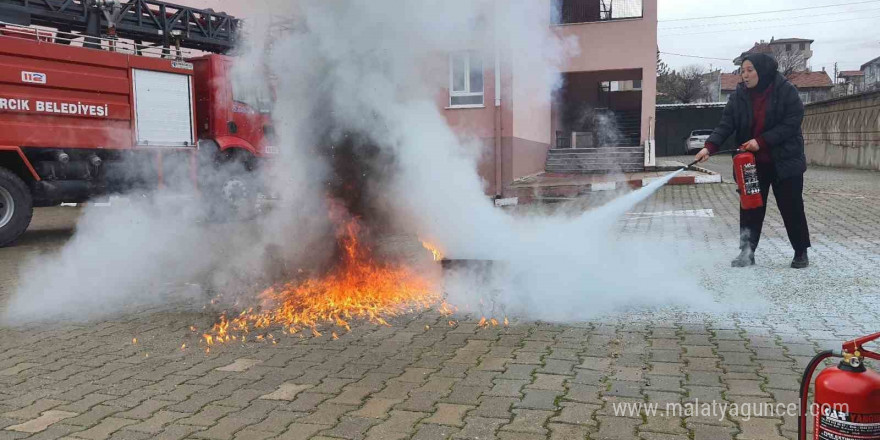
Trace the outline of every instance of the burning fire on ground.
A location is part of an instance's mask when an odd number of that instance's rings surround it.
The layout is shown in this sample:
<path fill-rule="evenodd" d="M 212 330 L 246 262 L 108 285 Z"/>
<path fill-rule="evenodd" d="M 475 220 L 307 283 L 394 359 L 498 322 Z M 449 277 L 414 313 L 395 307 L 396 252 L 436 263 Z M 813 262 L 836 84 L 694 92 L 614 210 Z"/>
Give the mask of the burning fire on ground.
<path fill-rule="evenodd" d="M 360 225 L 355 218 L 341 221 L 337 236 L 343 254 L 334 268 L 323 276 L 271 287 L 260 294 L 261 308 L 245 310 L 235 317 L 223 316 L 202 338 L 208 347 L 219 343 L 255 341 L 277 343 L 276 337 L 267 330 L 278 326 L 283 334 L 292 335 L 305 333 L 317 337 L 323 335 L 318 329 L 329 325 L 349 332 L 351 320 L 359 320 L 381 325 L 389 325 L 388 319 L 402 314 L 433 308 L 444 314 L 451 314 L 452 310 L 443 300 L 440 290 L 432 282 L 405 266 L 374 261 L 370 248 L 360 241 Z M 431 252 L 435 260 L 440 260 L 443 256 L 437 247 L 423 241 L 423 246 Z M 333 340 L 338 338 L 337 332 L 332 331 Z"/>

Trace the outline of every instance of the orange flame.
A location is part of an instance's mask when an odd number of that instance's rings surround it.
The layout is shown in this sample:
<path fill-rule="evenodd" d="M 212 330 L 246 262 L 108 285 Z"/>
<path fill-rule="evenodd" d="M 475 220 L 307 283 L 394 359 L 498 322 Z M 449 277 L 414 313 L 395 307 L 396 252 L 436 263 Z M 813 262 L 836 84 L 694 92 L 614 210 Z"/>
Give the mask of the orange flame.
<path fill-rule="evenodd" d="M 343 255 L 337 266 L 323 277 L 313 277 L 301 282 L 292 282 L 271 287 L 260 294 L 262 305 L 260 310 L 249 309 L 232 318 L 223 315 L 210 331 L 205 333 L 202 338 L 207 346 L 230 341 L 230 333 L 246 335 L 253 330 L 264 330 L 274 325 L 282 327 L 285 334 L 302 336 L 300 330 L 308 329 L 314 337 L 322 337 L 319 326 L 328 325 L 350 331 L 350 322 L 355 319 L 388 326 L 388 319 L 404 313 L 435 307 L 442 312 L 449 310 L 438 290 L 427 280 L 408 268 L 403 266 L 375 262 L 371 257 L 371 251 L 359 241 L 359 225 L 356 220 L 348 220 L 341 225 L 338 238 Z M 436 259 L 442 258 L 442 254 L 434 248 L 433 253 Z M 256 341 L 267 341 L 264 336 L 258 335 Z M 336 339 L 340 336 L 332 331 L 331 338 Z M 277 343 L 270 334 L 268 340 Z"/>
<path fill-rule="evenodd" d="M 445 255 L 440 251 L 438 247 L 431 243 L 423 240 L 421 245 L 426 249 L 431 252 L 433 257 L 434 261 L 441 261 Z"/>

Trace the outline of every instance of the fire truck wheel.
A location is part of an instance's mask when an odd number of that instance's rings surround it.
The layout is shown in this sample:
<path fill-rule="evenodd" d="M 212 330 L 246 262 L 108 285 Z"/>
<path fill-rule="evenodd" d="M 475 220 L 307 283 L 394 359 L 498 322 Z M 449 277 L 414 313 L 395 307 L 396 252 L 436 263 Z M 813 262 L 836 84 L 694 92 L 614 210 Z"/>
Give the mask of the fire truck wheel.
<path fill-rule="evenodd" d="M 33 210 L 31 193 L 23 180 L 8 170 L 0 167 L 0 247 L 4 247 L 14 242 L 19 236 L 25 232 L 31 221 Z"/>
<path fill-rule="evenodd" d="M 223 180 L 211 193 L 211 204 L 212 208 L 209 215 L 211 219 L 216 222 L 231 222 L 247 220 L 251 219 L 256 213 L 256 195 L 253 184 L 247 176 L 232 176 Z"/>

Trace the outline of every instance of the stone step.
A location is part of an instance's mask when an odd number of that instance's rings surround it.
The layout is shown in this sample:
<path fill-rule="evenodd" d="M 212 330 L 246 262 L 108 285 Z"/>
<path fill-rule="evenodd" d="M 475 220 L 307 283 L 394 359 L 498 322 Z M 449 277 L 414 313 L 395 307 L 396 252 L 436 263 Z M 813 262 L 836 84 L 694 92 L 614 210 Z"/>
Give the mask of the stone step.
<path fill-rule="evenodd" d="M 553 149 L 549 149 L 549 154 L 561 153 L 565 153 L 569 154 L 574 153 L 589 153 L 598 152 L 602 153 L 610 151 L 634 151 L 643 152 L 644 148 L 641 146 L 615 146 L 611 147 L 600 147 L 578 148 Z"/>
<path fill-rule="evenodd" d="M 546 162 L 546 165 L 550 165 L 554 166 L 563 165 L 592 164 L 623 163 L 644 163 L 644 156 L 619 156 L 617 157 L 599 157 L 589 158 L 567 159 L 559 159 Z"/>
<path fill-rule="evenodd" d="M 575 158 L 601 156 L 618 156 L 639 155 L 643 155 L 644 151 L 640 149 L 636 150 L 620 151 L 585 152 L 556 152 L 548 154 L 547 158 L 550 159 Z"/>
<path fill-rule="evenodd" d="M 556 155 L 548 156 L 547 161 L 570 161 L 589 160 L 601 158 L 606 158 L 612 160 L 617 160 L 631 158 L 641 158 L 645 155 L 642 153 L 631 152 L 629 153 L 620 153 L 598 154 L 563 155 Z"/>
<path fill-rule="evenodd" d="M 617 172 L 641 172 L 645 169 L 643 164 L 626 164 L 622 165 L 610 165 L 598 167 L 565 168 L 559 167 L 547 167 L 545 172 L 559 174 L 599 174 Z"/>

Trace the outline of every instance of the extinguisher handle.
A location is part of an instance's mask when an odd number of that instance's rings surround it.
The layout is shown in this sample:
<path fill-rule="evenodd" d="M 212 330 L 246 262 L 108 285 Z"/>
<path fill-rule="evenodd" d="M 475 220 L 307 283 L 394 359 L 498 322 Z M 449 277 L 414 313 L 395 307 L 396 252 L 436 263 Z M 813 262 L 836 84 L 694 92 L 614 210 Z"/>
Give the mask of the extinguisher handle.
<path fill-rule="evenodd" d="M 869 342 L 880 339 L 880 332 L 878 332 L 873 334 L 862 337 L 843 343 L 842 346 L 843 350 L 850 353 L 855 353 L 857 350 L 864 357 L 876 360 L 880 360 L 880 354 L 864 349 L 863 345 Z"/>

